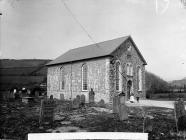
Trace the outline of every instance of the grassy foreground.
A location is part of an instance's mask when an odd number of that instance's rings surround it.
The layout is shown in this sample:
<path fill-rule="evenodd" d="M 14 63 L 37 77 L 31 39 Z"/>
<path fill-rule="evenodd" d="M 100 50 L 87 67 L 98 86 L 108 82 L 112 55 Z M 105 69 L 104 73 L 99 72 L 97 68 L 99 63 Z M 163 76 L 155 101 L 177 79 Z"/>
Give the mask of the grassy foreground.
<path fill-rule="evenodd" d="M 120 121 L 118 115 L 112 113 L 112 111 L 105 108 L 95 107 L 88 107 L 79 109 L 75 109 L 71 111 L 66 111 L 58 107 L 55 112 L 55 120 L 52 125 L 47 123 L 42 126 L 39 126 L 39 117 L 40 103 L 35 103 L 31 105 L 25 104 L 21 102 L 12 101 L 12 102 L 0 102 L 1 109 L 0 120 L 1 127 L 0 125 L 0 138 L 17 139 L 27 139 L 27 133 L 47 133 L 54 132 L 52 133 L 69 132 L 82 132 L 80 131 L 89 132 L 143 132 L 143 128 L 144 118 L 143 116 L 145 112 L 147 118 L 149 118 L 145 120 L 150 120 L 146 123 L 145 132 L 149 132 L 149 140 L 156 139 L 175 139 L 178 137 L 173 133 L 176 132 L 176 127 L 174 119 L 174 114 L 172 109 L 153 107 L 145 107 L 141 108 L 137 107 L 129 107 L 128 111 L 129 113 L 129 119 L 126 121 Z"/>

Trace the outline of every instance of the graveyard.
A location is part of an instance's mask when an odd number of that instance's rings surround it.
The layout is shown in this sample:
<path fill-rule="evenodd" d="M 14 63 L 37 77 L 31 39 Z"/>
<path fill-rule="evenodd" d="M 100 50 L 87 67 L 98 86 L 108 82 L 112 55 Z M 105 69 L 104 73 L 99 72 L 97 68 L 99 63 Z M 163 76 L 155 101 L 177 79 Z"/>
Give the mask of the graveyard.
<path fill-rule="evenodd" d="M 1 114 L 0 125 L 1 123 L 0 132 L 0 137 L 8 139 L 27 139 L 27 133 L 50 133 L 73 132 L 139 132 L 143 133 L 144 132 L 149 134 L 149 140 L 158 139 L 182 139 L 182 137 L 178 135 L 177 130 L 175 119 L 175 113 L 174 109 L 160 107 L 146 106 L 136 106 L 129 103 L 127 105 L 127 117 L 121 121 L 120 114 L 114 112 L 101 103 L 97 104 L 84 104 L 86 105 L 78 104 L 78 100 L 70 101 L 53 99 L 48 103 L 43 103 L 43 101 L 37 101 L 29 103 L 25 103 L 20 101 L 11 100 L 13 101 L 1 101 Z"/>

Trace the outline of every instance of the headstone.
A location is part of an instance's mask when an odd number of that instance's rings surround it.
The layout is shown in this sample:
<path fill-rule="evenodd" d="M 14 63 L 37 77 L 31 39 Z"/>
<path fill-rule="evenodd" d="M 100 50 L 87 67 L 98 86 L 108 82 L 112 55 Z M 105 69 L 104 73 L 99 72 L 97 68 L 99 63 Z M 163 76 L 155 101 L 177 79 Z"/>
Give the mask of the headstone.
<path fill-rule="evenodd" d="M 105 107 L 105 102 L 102 98 L 98 103 L 99 106 L 101 107 Z"/>
<path fill-rule="evenodd" d="M 16 94 L 16 92 L 14 90 L 13 92 L 9 92 L 9 98 L 14 98 L 14 94 Z"/>
<path fill-rule="evenodd" d="M 38 99 L 39 95 L 39 91 L 36 90 L 35 93 L 35 97 L 37 97 Z"/>
<path fill-rule="evenodd" d="M 186 131 L 186 116 L 182 116 L 178 118 L 178 130 L 181 131 Z"/>
<path fill-rule="evenodd" d="M 113 99 L 113 113 L 119 113 L 119 97 L 118 96 L 114 96 Z"/>
<path fill-rule="evenodd" d="M 119 96 L 119 104 L 125 104 L 125 96 Z"/>
<path fill-rule="evenodd" d="M 21 98 L 20 97 L 21 94 L 17 92 L 14 94 L 16 100 Z"/>
<path fill-rule="evenodd" d="M 42 123 L 46 122 L 51 122 L 49 123 L 53 122 L 54 118 L 54 114 L 55 102 L 53 99 L 53 96 L 50 96 L 50 99 L 45 100 L 41 100 L 40 116 L 40 117 L 39 121 L 41 125 Z"/>
<path fill-rule="evenodd" d="M 73 101 L 73 108 L 77 109 L 78 107 L 79 109 L 79 103 L 80 103 L 76 97 Z"/>
<path fill-rule="evenodd" d="M 80 95 L 77 95 L 76 97 L 77 101 L 79 101 L 80 103 L 81 98 L 80 100 Z"/>
<path fill-rule="evenodd" d="M 72 109 L 73 104 L 70 100 L 70 102 L 68 102 L 66 106 L 65 111 L 71 111 Z"/>
<path fill-rule="evenodd" d="M 176 102 L 175 100 L 174 106 L 174 110 L 177 121 L 178 119 L 178 118 L 185 115 L 185 111 L 184 102 L 182 98 L 179 98 L 179 100 L 178 98 Z"/>
<path fill-rule="evenodd" d="M 120 104 L 119 107 L 119 117 L 121 121 L 129 119 L 128 118 L 128 116 L 127 107 L 125 103 L 124 104 Z"/>
<path fill-rule="evenodd" d="M 148 117 L 146 117 L 144 123 L 144 132 L 148 132 L 148 133 L 152 131 L 153 127 L 152 120 Z"/>
<path fill-rule="evenodd" d="M 83 93 L 80 97 L 80 101 L 81 103 L 85 103 L 85 95 Z"/>
<path fill-rule="evenodd" d="M 91 87 L 91 91 L 89 93 L 89 102 L 90 104 L 94 104 L 94 98 L 95 94 L 92 88 Z"/>
<path fill-rule="evenodd" d="M 63 101 L 64 101 L 64 94 L 60 94 L 60 100 Z"/>
<path fill-rule="evenodd" d="M 128 109 L 125 103 L 125 92 L 124 94 L 123 92 L 119 94 L 119 117 L 121 121 L 129 119 L 128 118 L 128 114 L 127 109 Z"/>
<path fill-rule="evenodd" d="M 22 100 L 22 102 L 27 104 L 28 103 L 28 99 L 23 97 Z"/>
<path fill-rule="evenodd" d="M 50 95 L 50 100 L 53 100 L 53 95 Z"/>

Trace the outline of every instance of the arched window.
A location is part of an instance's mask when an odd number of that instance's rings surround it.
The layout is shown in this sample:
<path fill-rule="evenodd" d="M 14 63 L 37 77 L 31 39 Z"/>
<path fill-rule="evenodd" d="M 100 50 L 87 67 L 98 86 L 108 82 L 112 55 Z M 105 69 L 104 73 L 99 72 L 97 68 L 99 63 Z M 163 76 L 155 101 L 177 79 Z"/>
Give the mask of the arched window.
<path fill-rule="evenodd" d="M 122 77 L 121 72 L 122 74 L 121 66 L 119 61 L 117 61 L 116 64 L 116 90 L 121 91 L 122 89 Z"/>
<path fill-rule="evenodd" d="M 130 66 L 130 76 L 133 76 L 133 67 L 131 63 Z"/>
<path fill-rule="evenodd" d="M 127 75 L 129 76 L 133 76 L 133 67 L 131 63 L 127 63 Z"/>
<path fill-rule="evenodd" d="M 128 63 L 126 69 L 127 67 L 127 75 L 130 75 L 130 65 Z"/>
<path fill-rule="evenodd" d="M 87 91 L 88 89 L 88 69 L 86 64 L 83 64 L 82 67 L 82 91 Z"/>
<path fill-rule="evenodd" d="M 138 87 L 138 91 L 142 91 L 142 71 L 140 67 L 138 65 L 137 72 L 137 77 Z"/>
<path fill-rule="evenodd" d="M 65 86 L 65 78 L 64 67 L 61 67 L 60 70 L 60 89 L 63 90 L 64 90 Z"/>

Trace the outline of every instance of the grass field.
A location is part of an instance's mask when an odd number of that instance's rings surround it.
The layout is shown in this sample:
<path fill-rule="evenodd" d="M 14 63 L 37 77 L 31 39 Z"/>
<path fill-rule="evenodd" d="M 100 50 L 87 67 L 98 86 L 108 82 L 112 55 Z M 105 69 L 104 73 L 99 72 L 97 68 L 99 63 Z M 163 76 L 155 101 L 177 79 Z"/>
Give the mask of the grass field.
<path fill-rule="evenodd" d="M 2 112 L 0 118 L 0 124 L 1 122 L 0 131 L 0 137 L 10 139 L 14 138 L 15 139 L 26 139 L 27 133 L 49 133 L 56 132 L 54 133 L 69 132 L 82 132 L 80 131 L 90 132 L 143 132 L 143 119 L 144 121 L 142 109 L 138 107 L 129 107 L 128 111 L 129 117 L 127 121 L 120 121 L 118 115 L 110 112 L 103 108 L 97 107 L 86 107 L 86 109 L 75 109 L 71 111 L 59 110 L 55 110 L 55 118 L 53 124 L 44 124 L 41 128 L 39 125 L 39 114 L 40 102 L 36 103 L 31 106 L 25 104 L 20 102 L 1 102 L 0 104 L 2 108 Z M 174 114 L 172 109 L 163 108 L 155 107 L 143 107 L 143 108 L 150 119 L 150 123 L 152 127 L 150 131 L 147 129 L 148 125 L 145 128 L 145 132 L 149 132 L 149 140 L 158 139 L 170 140 L 171 139 L 176 139 L 174 132 L 176 132 L 176 127 L 174 119 Z M 65 107 L 65 103 L 61 106 Z"/>

